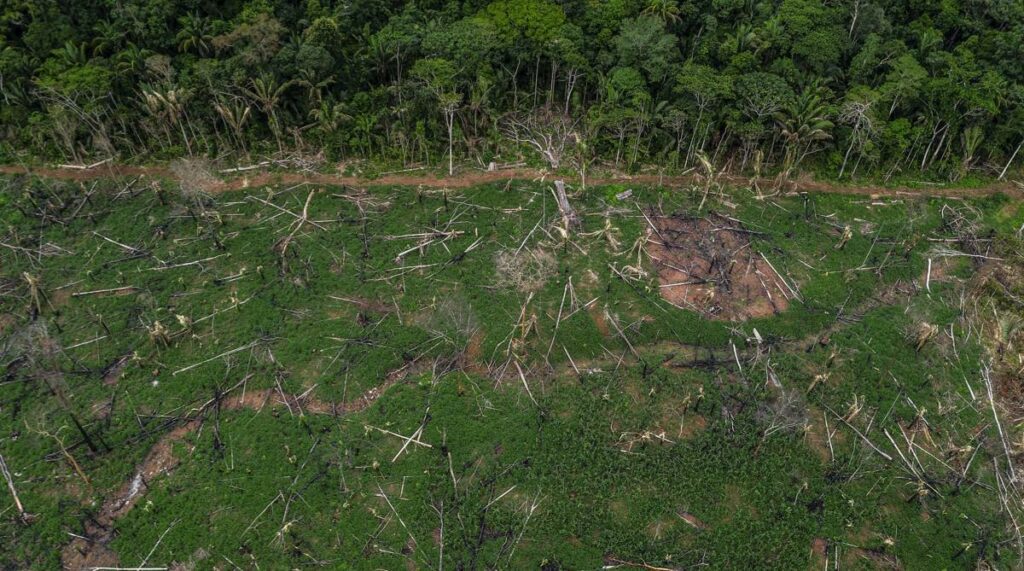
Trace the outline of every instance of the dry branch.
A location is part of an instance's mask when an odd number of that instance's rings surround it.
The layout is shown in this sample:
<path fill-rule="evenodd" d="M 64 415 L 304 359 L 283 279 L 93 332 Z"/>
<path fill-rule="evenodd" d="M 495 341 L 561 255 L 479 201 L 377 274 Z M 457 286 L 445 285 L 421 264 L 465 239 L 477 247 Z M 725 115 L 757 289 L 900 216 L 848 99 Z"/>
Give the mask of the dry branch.
<path fill-rule="evenodd" d="M 191 370 L 220 358 L 254 347 L 263 341 L 260 339 L 243 346 L 224 352 L 218 355 L 205 360 L 172 372 L 172 376 L 176 376 L 177 374 Z"/>
<path fill-rule="evenodd" d="M 890 455 L 883 451 L 871 441 L 868 438 L 849 422 L 830 408 L 826 407 L 835 417 L 852 430 L 870 447 L 876 452 L 888 461 L 893 461 L 893 459 Z"/>
<path fill-rule="evenodd" d="M 71 297 L 82 297 L 91 295 L 95 295 L 111 293 L 128 292 L 139 290 L 136 286 L 123 286 L 123 287 L 104 289 L 73 293 Z"/>
<path fill-rule="evenodd" d="M 14 484 L 13 479 L 6 462 L 2 454 L 0 454 L 0 473 L 2 473 L 6 481 L 9 490 L 12 496 L 20 518 L 24 522 L 28 520 L 28 515 L 24 508 L 18 495 Z"/>

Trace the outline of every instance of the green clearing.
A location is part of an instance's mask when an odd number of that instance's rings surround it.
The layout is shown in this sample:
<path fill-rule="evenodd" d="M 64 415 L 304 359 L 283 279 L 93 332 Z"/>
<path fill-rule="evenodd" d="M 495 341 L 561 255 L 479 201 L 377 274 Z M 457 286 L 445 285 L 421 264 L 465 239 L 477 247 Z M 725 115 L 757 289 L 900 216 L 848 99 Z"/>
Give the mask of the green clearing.
<path fill-rule="evenodd" d="M 3 178 L 3 210 L 0 446 L 22 503 L 35 520 L 22 524 L 6 490 L 0 506 L 0 568 L 58 568 L 72 534 L 82 535 L 157 443 L 188 418 L 194 428 L 171 445 L 179 464 L 149 480 L 135 506 L 114 522 L 110 547 L 123 566 L 183 564 L 192 568 L 531 568 L 554 569 L 642 568 L 816 569 L 838 557 L 843 568 L 965 569 L 1018 566 L 1021 554 L 1001 494 L 1018 506 L 1019 494 L 1006 483 L 1006 454 L 989 408 L 982 371 L 990 357 L 979 339 L 1000 342 L 999 353 L 1015 354 L 1015 327 L 999 335 L 980 326 L 978 303 L 1011 307 L 1021 285 L 975 281 L 988 257 L 1012 253 L 1023 212 L 1008 200 L 884 199 L 837 195 L 755 196 L 744 188 L 711 198 L 700 213 L 701 191 L 634 187 L 631 199 L 617 200 L 625 186 L 594 187 L 571 196 L 584 224 L 565 238 L 550 184 L 521 181 L 462 190 L 315 187 L 257 188 L 211 196 L 181 192 L 171 181 L 111 180 L 81 185 L 26 177 Z M 641 253 L 652 213 L 704 216 L 711 211 L 743 221 L 753 251 L 764 255 L 801 294 L 783 313 L 738 323 L 712 321 L 662 300 L 650 257 Z M 218 405 L 243 393 L 269 395 L 250 407 Z M 1016 418 L 1005 412 L 1002 428 L 1017 442 Z M 363 410 L 359 400 L 381 385 L 386 392 Z"/>

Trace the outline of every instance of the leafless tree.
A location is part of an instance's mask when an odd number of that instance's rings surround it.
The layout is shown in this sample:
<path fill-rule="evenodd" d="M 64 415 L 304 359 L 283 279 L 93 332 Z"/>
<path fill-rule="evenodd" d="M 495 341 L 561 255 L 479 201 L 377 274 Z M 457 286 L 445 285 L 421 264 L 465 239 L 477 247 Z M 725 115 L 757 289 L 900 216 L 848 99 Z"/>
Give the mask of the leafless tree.
<path fill-rule="evenodd" d="M 576 129 L 579 121 L 574 118 L 563 109 L 556 106 L 540 108 L 528 114 L 512 114 L 504 118 L 502 128 L 505 135 L 518 143 L 526 143 L 542 155 L 552 169 L 558 169 L 567 150 L 577 139 Z"/>
<path fill-rule="evenodd" d="M 462 101 L 462 94 L 455 92 L 446 92 L 438 94 L 438 105 L 443 115 L 445 123 L 448 139 L 449 176 L 454 175 L 453 156 L 453 131 L 455 115 Z"/>
<path fill-rule="evenodd" d="M 872 115 L 872 108 L 874 103 L 872 99 L 865 98 L 857 100 L 852 100 L 845 103 L 840 110 L 838 118 L 840 122 L 850 125 L 853 130 L 850 140 L 850 144 L 845 154 L 839 175 L 840 179 L 845 171 L 851 153 L 856 145 L 859 153 L 863 152 L 864 145 L 875 135 L 875 127 Z"/>
<path fill-rule="evenodd" d="M 109 94 L 97 94 L 89 90 L 77 90 L 70 93 L 66 93 L 49 87 L 43 86 L 34 91 L 35 96 L 42 102 L 53 119 L 53 129 L 61 143 L 68 148 L 73 160 L 81 159 L 77 151 L 77 137 L 80 125 L 87 129 L 92 147 L 104 154 L 113 154 L 114 150 L 111 140 L 111 130 Z"/>

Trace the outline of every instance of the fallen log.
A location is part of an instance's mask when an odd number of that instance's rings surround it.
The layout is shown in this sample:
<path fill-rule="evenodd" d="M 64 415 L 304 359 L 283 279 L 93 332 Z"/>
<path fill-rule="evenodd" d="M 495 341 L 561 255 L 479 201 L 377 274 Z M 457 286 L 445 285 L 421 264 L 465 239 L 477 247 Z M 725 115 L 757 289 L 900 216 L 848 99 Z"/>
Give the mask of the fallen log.
<path fill-rule="evenodd" d="M 577 213 L 570 203 L 566 194 L 564 181 L 560 180 L 554 182 L 556 190 L 555 193 L 555 198 L 567 230 L 571 228 L 578 228 L 582 225 L 579 217 Z"/>

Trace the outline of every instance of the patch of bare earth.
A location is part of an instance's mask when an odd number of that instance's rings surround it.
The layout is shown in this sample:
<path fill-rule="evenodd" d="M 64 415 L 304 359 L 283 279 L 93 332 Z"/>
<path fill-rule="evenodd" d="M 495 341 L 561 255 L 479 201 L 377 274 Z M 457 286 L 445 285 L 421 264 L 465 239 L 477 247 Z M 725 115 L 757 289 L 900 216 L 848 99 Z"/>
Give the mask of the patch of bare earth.
<path fill-rule="evenodd" d="M 811 545 L 811 560 L 810 569 L 823 569 L 827 563 L 828 540 L 821 538 L 813 538 Z"/>
<path fill-rule="evenodd" d="M 462 365 L 465 370 L 480 375 L 486 375 L 488 372 L 488 367 L 483 357 L 483 344 L 485 340 L 485 333 L 481 330 L 477 330 L 470 338 L 465 351 L 462 357 L 463 362 Z"/>
<path fill-rule="evenodd" d="M 710 215 L 704 218 L 691 218 L 682 216 L 660 217 L 654 219 L 657 231 L 647 244 L 647 252 L 652 259 L 657 272 L 661 297 L 677 307 L 694 310 L 707 318 L 715 320 L 738 321 L 777 314 L 788 307 L 787 295 L 779 277 L 763 257 L 751 250 L 749 233 L 741 224 L 719 215 Z"/>
<path fill-rule="evenodd" d="M 807 424 L 806 437 L 809 446 L 823 464 L 831 460 L 830 436 L 824 424 L 824 414 L 812 406 L 808 406 L 808 416 L 809 420 Z"/>
<path fill-rule="evenodd" d="M 679 440 L 686 440 L 694 438 L 706 428 L 707 424 L 706 418 L 698 414 L 684 415 L 680 422 L 678 436 Z"/>
<path fill-rule="evenodd" d="M 14 325 L 18 321 L 13 315 L 8 313 L 0 314 L 0 334 L 4 333 Z"/>
<path fill-rule="evenodd" d="M 102 378 L 105 385 L 109 386 L 116 385 L 122 375 L 125 367 L 131 359 L 131 353 L 120 357 L 105 368 L 102 372 Z"/>
<path fill-rule="evenodd" d="M 591 317 L 598 331 L 602 337 L 609 337 L 611 333 L 607 318 L 606 310 L 595 305 L 587 309 L 588 313 Z"/>

